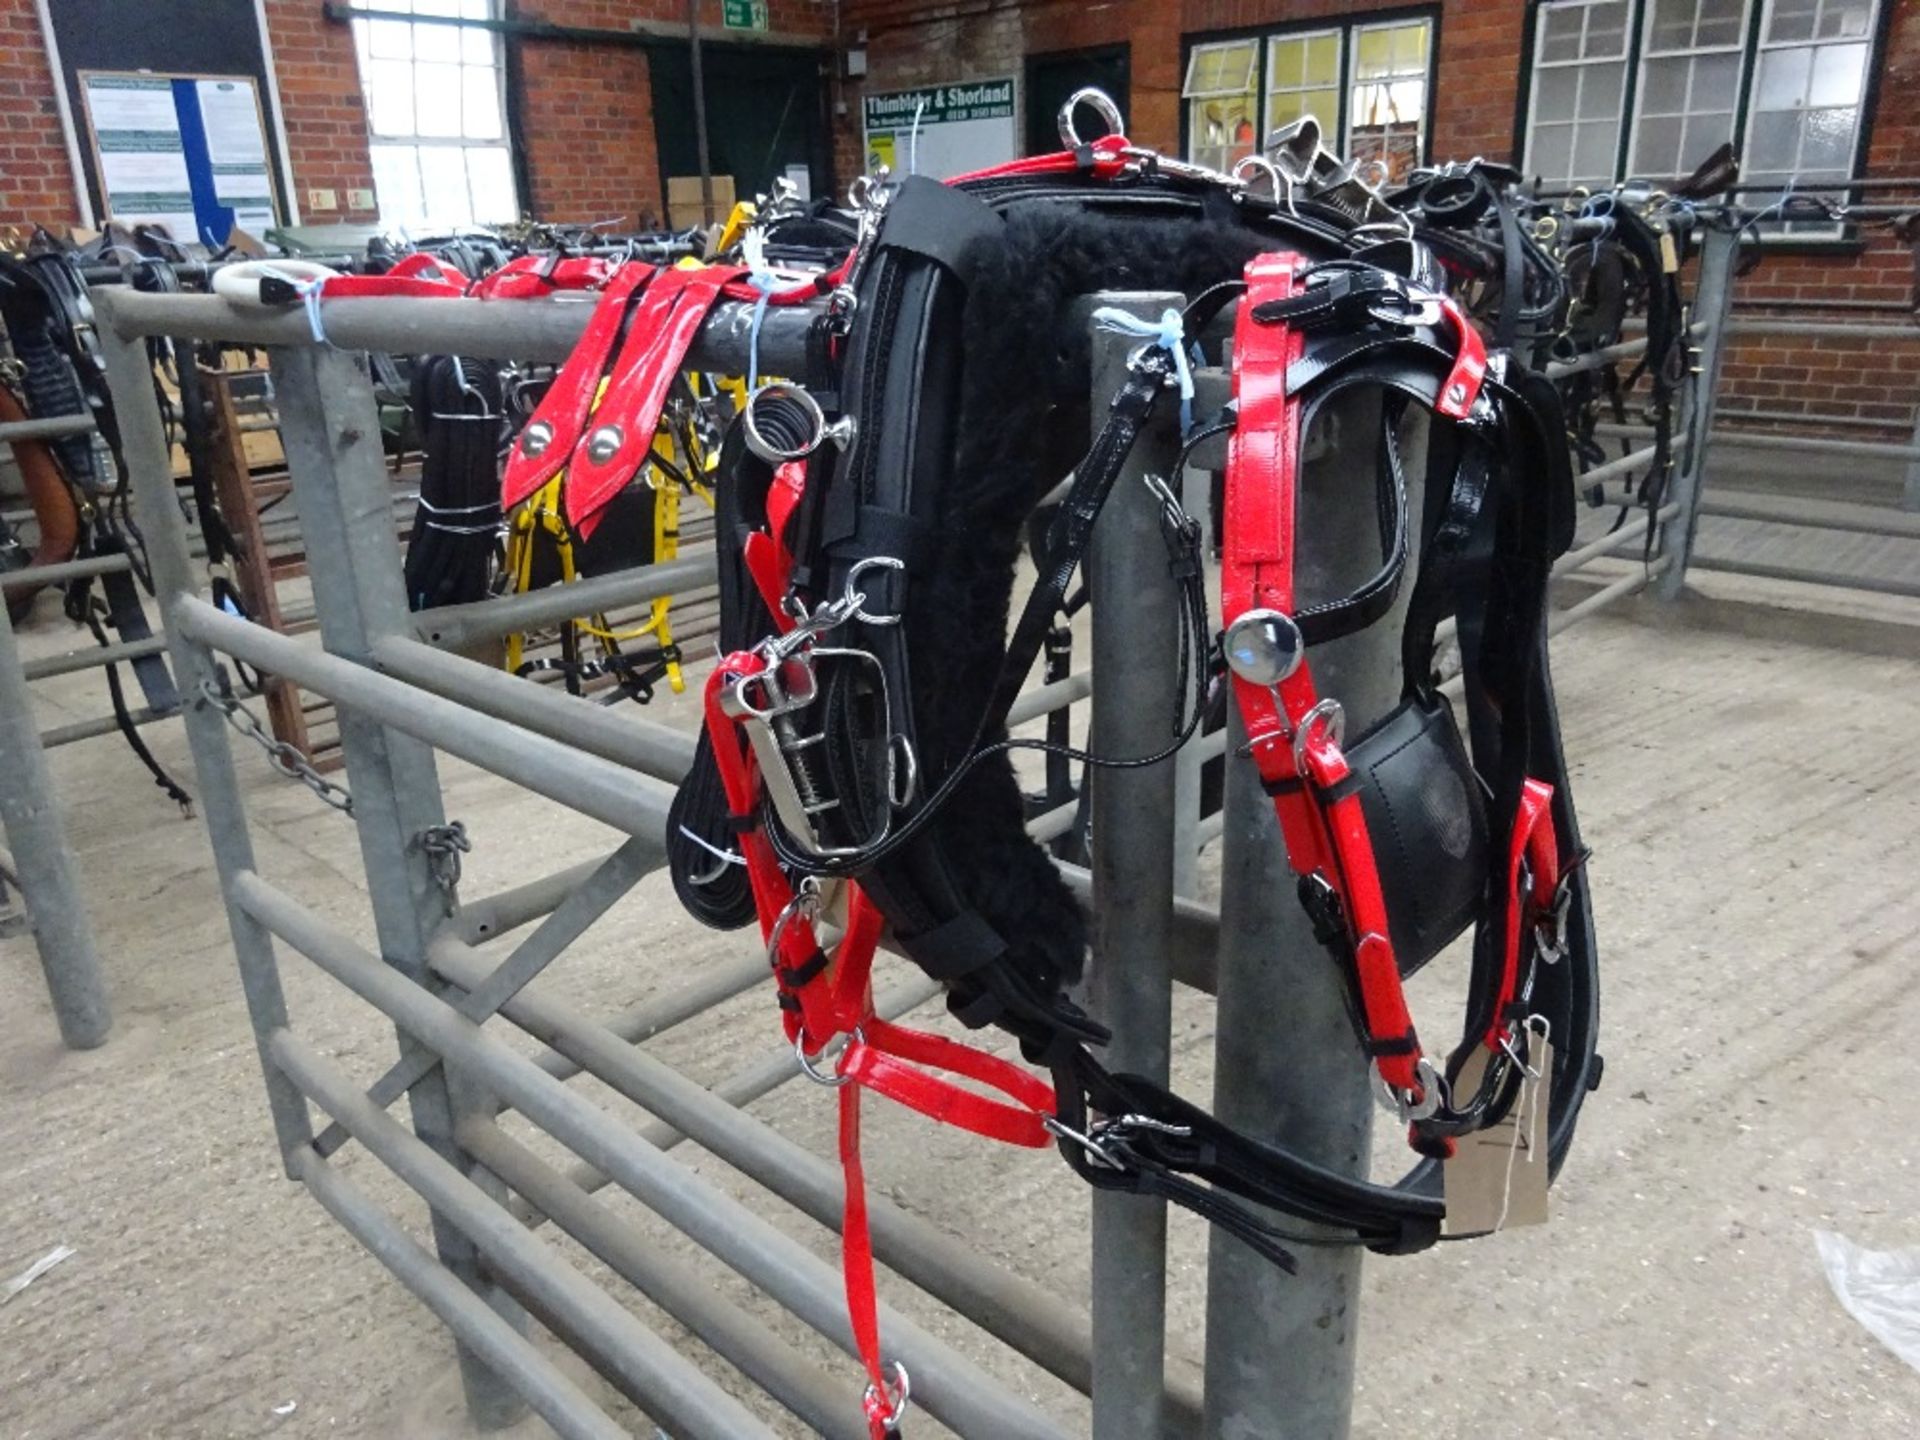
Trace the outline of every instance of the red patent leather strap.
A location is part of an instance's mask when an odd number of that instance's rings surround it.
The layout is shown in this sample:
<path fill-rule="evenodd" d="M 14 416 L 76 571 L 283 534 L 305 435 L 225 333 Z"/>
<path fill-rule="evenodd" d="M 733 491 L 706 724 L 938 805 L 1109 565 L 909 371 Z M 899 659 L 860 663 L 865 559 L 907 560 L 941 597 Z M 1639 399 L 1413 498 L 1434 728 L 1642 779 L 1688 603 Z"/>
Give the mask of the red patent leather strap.
<path fill-rule="evenodd" d="M 1399 1090 L 1418 1096 L 1420 1051 L 1391 942 L 1383 891 L 1360 797 L 1352 792 L 1323 807 L 1313 792 L 1339 784 L 1351 772 L 1326 726 L 1311 718 L 1318 700 L 1309 665 L 1304 662 L 1272 688 L 1233 676 L 1233 687 L 1257 770 L 1274 799 L 1291 867 L 1301 875 L 1319 874 L 1333 887 L 1348 929 L 1361 1022 L 1381 1076 Z M 1287 370 L 1302 352 L 1304 339 L 1288 325 L 1256 323 L 1252 314 L 1260 303 L 1291 298 L 1298 291 L 1305 263 L 1296 254 L 1258 256 L 1245 267 L 1246 291 L 1235 323 L 1234 368 L 1237 421 L 1228 447 L 1222 574 L 1222 615 L 1228 626 L 1249 609 L 1295 612 L 1293 562 L 1302 435 L 1300 403 L 1286 391 Z M 1306 763 L 1304 773 L 1296 769 L 1296 751 Z"/>
<path fill-rule="evenodd" d="M 805 493 L 806 469 L 804 461 L 792 460 L 777 465 L 767 499 L 769 524 L 766 531 L 754 530 L 742 544 L 742 559 L 780 633 L 790 630 L 795 623 L 784 607 L 793 561 L 783 539 L 788 521 Z"/>
<path fill-rule="evenodd" d="M 332 275 L 321 284 L 320 295 L 324 299 L 375 297 L 439 298 L 460 298 L 467 294 L 468 278 L 454 266 L 427 253 L 415 253 L 404 257 L 382 275 Z"/>
<path fill-rule="evenodd" d="M 606 285 L 619 267 L 609 258 L 601 256 L 572 256 L 557 258 L 553 256 L 526 255 L 517 257 L 476 282 L 470 292 L 475 298 L 498 299 L 543 298 L 556 292 L 598 289 Z"/>
<path fill-rule="evenodd" d="M 521 503 L 563 470 L 593 407 L 608 356 L 618 338 L 631 299 L 656 273 L 648 265 L 632 264 L 621 268 L 608 284 L 578 342 L 527 423 L 547 425 L 553 436 L 537 455 L 528 456 L 519 440 L 512 446 L 503 472 L 501 504 L 505 510 Z"/>
<path fill-rule="evenodd" d="M 617 426 L 621 439 L 605 459 L 596 459 L 579 443 L 569 461 L 563 496 L 566 519 L 580 537 L 591 535 L 605 506 L 634 478 L 651 450 L 669 389 L 697 334 L 727 282 L 742 273 L 733 268 L 707 267 L 661 271 L 651 282 L 634 315 L 604 394 L 584 428 L 588 437 Z"/>
<path fill-rule="evenodd" d="M 1439 301 L 1442 312 L 1454 327 L 1458 340 L 1455 362 L 1440 391 L 1434 407 L 1438 413 L 1457 420 L 1467 418 L 1485 380 L 1488 362 L 1484 341 L 1456 301 L 1450 297 L 1444 297 Z"/>
<path fill-rule="evenodd" d="M 1068 149 L 1016 160 L 951 177 L 946 183 L 953 185 L 1006 177 L 1068 174 L 1086 169 L 1096 179 L 1110 179 L 1123 172 L 1130 162 L 1124 153 L 1132 144 L 1122 135 L 1109 134 L 1089 142 L 1085 148 L 1092 153 L 1090 166 L 1083 166 L 1079 151 Z"/>
<path fill-rule="evenodd" d="M 1523 936 L 1530 917 L 1553 906 L 1559 883 L 1558 851 L 1551 812 L 1553 786 L 1530 777 L 1524 782 L 1514 822 L 1510 846 L 1502 969 L 1498 998 L 1484 1042 L 1496 1048 L 1507 1035 L 1510 1023 L 1508 1012 L 1518 991 Z M 1530 875 L 1527 893 L 1521 893 L 1523 862 Z"/>
<path fill-rule="evenodd" d="M 901 1026 L 876 1018 L 865 1020 L 844 1052 L 838 1068 L 840 1074 L 934 1120 L 993 1140 L 1041 1149 L 1052 1143 L 1042 1118 L 1053 1113 L 1057 1102 L 1052 1087 L 1031 1073 L 988 1052 L 933 1034 Z M 928 1073 L 922 1065 L 965 1077 L 1006 1093 L 1015 1103 L 1002 1102 Z"/>

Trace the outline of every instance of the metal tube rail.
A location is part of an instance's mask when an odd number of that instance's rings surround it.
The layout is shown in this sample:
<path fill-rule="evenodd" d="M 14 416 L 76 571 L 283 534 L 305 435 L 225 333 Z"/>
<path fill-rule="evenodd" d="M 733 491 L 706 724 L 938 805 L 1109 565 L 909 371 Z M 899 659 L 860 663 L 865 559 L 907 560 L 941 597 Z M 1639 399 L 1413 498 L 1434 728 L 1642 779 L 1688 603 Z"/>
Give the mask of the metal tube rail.
<path fill-rule="evenodd" d="M 814 1430 L 833 1440 L 869 1440 L 864 1418 L 847 1401 L 845 1390 L 817 1365 L 803 1357 L 761 1321 L 715 1292 L 710 1283 L 628 1222 L 595 1203 L 583 1190 L 492 1123 L 473 1120 L 459 1128 L 458 1137 L 466 1150 L 621 1277 L 662 1308 Z"/>
<path fill-rule="evenodd" d="M 25 568 L 6 572 L 0 578 L 6 589 L 35 585 L 48 585 L 124 571 L 131 569 L 132 559 L 125 551 Z"/>
<path fill-rule="evenodd" d="M 565 1440 L 632 1440 L 628 1431 L 605 1415 L 571 1379 L 499 1316 L 388 1215 L 311 1148 L 302 1147 L 288 1156 L 292 1172 L 330 1215 L 436 1315 L 460 1343 L 475 1353 Z"/>
<path fill-rule="evenodd" d="M 1850 440 L 1820 436 L 1785 435 L 1760 432 L 1730 432 L 1722 429 L 1713 438 L 1724 443 L 1756 450 L 1782 451 L 1841 457 L 1886 459 L 1912 462 L 1920 459 L 1920 445 Z"/>
<path fill-rule="evenodd" d="M 534 985 L 504 1005 L 501 1013 L 536 1039 L 574 1060 L 587 1072 L 821 1224 L 838 1232 L 845 1195 L 840 1170 L 644 1051 L 614 1040 L 602 1027 Z M 1087 1322 L 1045 1288 L 985 1262 L 961 1242 L 878 1195 L 869 1197 L 869 1218 L 876 1255 L 883 1263 L 1085 1394 L 1092 1380 Z M 465 988 L 483 979 L 487 968 L 474 957 L 437 946 L 432 959 L 442 977 Z"/>
<path fill-rule="evenodd" d="M 472 902 L 464 900 L 455 915 L 441 930 L 476 944 L 511 931 L 551 912 L 598 868 L 602 860 L 588 860 Z"/>
<path fill-rule="evenodd" d="M 654 564 L 615 571 L 533 591 L 422 611 L 413 618 L 416 631 L 424 642 L 443 649 L 460 650 L 513 633 L 541 628 L 583 615 L 598 614 L 713 585 L 717 578 L 717 560 L 711 552 L 681 556 Z"/>
<path fill-rule="evenodd" d="M 526 681 L 498 667 L 462 657 L 405 636 L 382 636 L 373 643 L 373 655 L 381 671 L 420 689 L 626 769 L 675 785 L 692 766 L 696 743 L 693 734 L 613 710 L 590 699 Z"/>
<path fill-rule="evenodd" d="M 1632 358 L 1644 353 L 1648 346 L 1648 340 L 1643 337 L 1624 341 L 1563 361 L 1550 362 L 1543 371 L 1548 379 L 1557 379 L 1608 365 L 1618 360 Z"/>
<path fill-rule="evenodd" d="M 229 615 L 199 599 L 185 597 L 174 609 L 174 623 L 182 634 L 330 698 L 335 702 L 488 770 L 630 835 L 664 836 L 669 795 L 651 781 L 538 734 L 473 711 L 362 666 Z"/>
<path fill-rule="evenodd" d="M 1817 585 L 1835 586 L 1904 597 L 1920 597 L 1920 581 L 1895 577 L 1835 573 L 1800 567 L 1716 557 L 1702 557 L 1694 562 L 1698 567 L 1712 571 Z"/>
<path fill-rule="evenodd" d="M 1729 519 L 1798 525 L 1839 532 L 1897 536 L 1920 539 L 1920 514 L 1877 506 L 1752 493 L 1704 497 L 1699 508 L 1699 514 Z"/>
<path fill-rule="evenodd" d="M 93 414 L 80 415 L 59 415 L 0 423 L 0 445 L 20 441 L 57 439 L 79 434 L 90 434 L 98 428 Z"/>
<path fill-rule="evenodd" d="M 163 636 L 152 636 L 143 639 L 75 650 L 24 662 L 21 668 L 26 680 L 31 682 L 128 661 L 163 652 L 168 646 Z"/>
<path fill-rule="evenodd" d="M 71 1049 L 90 1049 L 101 1045 L 108 1037 L 112 1021 L 104 978 L 73 855 L 69 847 L 11 622 L 0 606 L 0 820 L 19 873 L 19 883 L 61 1039 Z"/>
<path fill-rule="evenodd" d="M 1722 333 L 1732 336 L 1782 336 L 1862 340 L 1920 341 L 1920 325 L 1894 325 L 1839 321 L 1826 322 L 1753 315 L 1736 315 L 1727 320 Z"/>
<path fill-rule="evenodd" d="M 849 1354 L 856 1354 L 839 1274 L 725 1193 L 642 1143 L 625 1125 L 453 1010 L 447 1003 L 385 965 L 344 934 L 255 873 L 235 877 L 229 887 L 230 900 L 425 1045 L 493 1090 L 557 1140 L 608 1174 L 638 1200 Z M 910 1369 L 916 1402 L 963 1433 L 1017 1440 L 1068 1440 L 1060 1428 L 926 1332 L 883 1305 L 881 1323 L 888 1350 Z M 620 1046 L 631 1057 L 644 1053 Z"/>
<path fill-rule="evenodd" d="M 284 1073 L 448 1220 L 465 1232 L 495 1269 L 496 1278 L 526 1295 L 525 1302 L 575 1347 L 613 1384 L 659 1422 L 701 1440 L 777 1440 L 772 1430 L 641 1321 L 577 1271 L 552 1245 L 530 1232 L 464 1174 L 364 1096 L 350 1076 L 288 1030 L 274 1036 L 270 1052 Z"/>
<path fill-rule="evenodd" d="M 561 362 L 571 353 L 595 308 L 592 295 L 580 299 L 496 300 L 363 297 L 323 300 L 320 309 L 329 344 L 341 350 L 405 354 L 454 353 L 479 358 Z M 214 295 L 143 293 L 119 287 L 103 299 L 101 323 L 126 338 L 160 336 L 266 346 L 309 347 L 313 340 L 304 306 L 296 304 L 273 309 L 238 306 Z M 725 300 L 716 306 L 695 340 L 689 358 L 690 369 L 743 372 L 753 304 Z M 798 374 L 806 370 L 808 333 L 820 310 L 817 305 L 781 305 L 767 308 L 758 338 L 761 370 L 776 374 Z"/>
<path fill-rule="evenodd" d="M 1086 699 L 1093 693 L 1092 671 L 1083 670 L 1073 673 L 1064 679 L 1035 687 L 1020 694 L 1009 708 L 1006 725 L 1010 729 Z"/>
<path fill-rule="evenodd" d="M 121 728 L 119 719 L 111 714 L 51 728 L 40 735 L 42 749 L 51 749 L 116 732 Z M 128 711 L 128 720 L 136 728 L 179 715 L 178 710 L 162 711 L 149 707 L 141 707 Z"/>

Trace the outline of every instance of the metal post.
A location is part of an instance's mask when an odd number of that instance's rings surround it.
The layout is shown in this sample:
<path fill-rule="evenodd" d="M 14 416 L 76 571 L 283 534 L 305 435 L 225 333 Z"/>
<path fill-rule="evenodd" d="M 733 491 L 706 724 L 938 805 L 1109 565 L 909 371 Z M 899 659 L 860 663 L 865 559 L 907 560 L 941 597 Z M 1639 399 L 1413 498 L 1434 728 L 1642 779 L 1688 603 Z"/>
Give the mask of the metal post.
<path fill-rule="evenodd" d="M 696 153 L 701 185 L 703 224 L 711 226 L 716 221 L 705 105 L 705 90 L 702 57 L 702 43 L 698 16 L 699 0 L 687 0 L 692 101 L 694 112 Z"/>
<path fill-rule="evenodd" d="M 1230 719 L 1225 798 L 1214 1111 L 1222 1121 L 1257 1139 L 1282 1144 L 1339 1173 L 1363 1177 L 1368 1168 L 1372 1102 L 1370 1077 L 1347 1015 L 1343 982 L 1299 904 L 1273 806 L 1240 748 L 1246 738 L 1235 713 Z M 1214 1440 L 1340 1440 L 1349 1430 L 1361 1260 L 1356 1248 L 1298 1246 L 1298 1273 L 1290 1277 L 1217 1229 L 1210 1238 L 1204 1436 Z M 1336 402 L 1309 442 L 1301 489 L 1296 581 L 1303 604 L 1348 593 L 1378 568 L 1380 550 L 1372 478 L 1380 399 L 1359 394 Z M 1400 700 L 1400 622 L 1409 588 L 1405 586 L 1392 614 L 1355 635 L 1315 648 L 1312 667 L 1320 690 L 1345 705 L 1349 734 L 1357 734 Z M 1425 449 L 1416 440 L 1401 452 L 1406 474 L 1423 474 Z M 1408 498 L 1417 535 L 1418 482 Z"/>
<path fill-rule="evenodd" d="M 1710 227 L 1703 238 L 1691 318 L 1705 327 L 1699 342 L 1699 360 L 1681 422 L 1687 448 L 1673 479 L 1671 499 L 1680 505 L 1680 514 L 1662 530 L 1662 549 L 1673 561 L 1659 582 L 1657 593 L 1664 600 L 1676 600 L 1684 593 L 1686 573 L 1698 527 L 1698 508 L 1704 485 L 1733 294 L 1734 269 L 1739 245 L 1739 232 Z"/>
<path fill-rule="evenodd" d="M 270 352 L 273 379 L 281 401 L 281 435 L 305 537 L 312 586 L 325 647 L 343 659 L 370 665 L 379 638 L 412 633 L 391 513 L 391 493 L 371 386 L 353 356 L 333 349 L 274 347 Z M 339 718 L 342 750 L 355 800 L 355 818 L 381 952 L 389 964 L 421 986 L 429 984 L 427 944 L 455 901 L 438 883 L 420 839 L 446 819 L 431 746 L 344 707 Z M 444 1067 L 427 1071 L 408 1093 L 414 1126 L 421 1139 L 502 1203 L 505 1186 L 460 1150 L 453 1136 L 460 1117 L 492 1115 L 491 1101 Z M 519 1305 L 491 1280 L 471 1239 L 436 1210 L 432 1222 L 441 1261 L 510 1323 L 525 1329 Z M 469 1413 L 481 1429 L 502 1428 L 523 1414 L 523 1402 L 477 1352 L 457 1341 Z M 422 1046 L 402 1030 L 401 1060 L 415 1064 Z"/>
<path fill-rule="evenodd" d="M 215 708 L 192 700 L 216 674 L 212 651 L 182 634 L 174 616 L 175 606 L 198 589 L 185 518 L 178 504 L 172 473 L 171 449 L 154 390 L 151 365 L 143 339 L 122 334 L 113 324 L 123 290 L 94 296 L 102 350 L 133 495 L 167 635 L 178 688 L 187 701 L 181 713 L 195 764 L 198 798 L 224 894 L 238 874 L 252 871 L 255 859 L 226 726 Z M 271 936 L 257 922 L 229 904 L 228 916 L 239 972 L 260 1057 L 276 1139 L 289 1176 L 294 1175 L 292 1154 L 312 1139 L 310 1111 L 302 1094 L 273 1064 L 266 1050 L 270 1035 L 289 1021 Z"/>
<path fill-rule="evenodd" d="M 112 1023 L 100 962 L 71 851 L 68 846 L 11 621 L 0 604 L 0 815 L 19 875 L 19 881 L 62 1040 L 71 1049 L 91 1049 L 106 1042 Z"/>
<path fill-rule="evenodd" d="M 1089 995 L 1092 1011 L 1114 1032 L 1104 1063 L 1164 1084 L 1168 1077 L 1171 1021 L 1170 935 L 1173 910 L 1175 767 L 1171 761 L 1145 769 L 1093 770 L 1093 932 Z M 1141 434 L 1095 527 L 1087 570 L 1093 613 L 1093 746 L 1098 753 L 1119 756 L 1148 755 L 1166 746 L 1176 705 L 1177 599 L 1160 530 L 1159 505 L 1142 481 L 1150 473 L 1171 479 L 1177 444 L 1169 401 Z M 1166 1208 L 1160 1199 L 1099 1190 L 1092 1195 L 1092 1430 L 1102 1440 L 1164 1440 Z M 1092 417 L 1097 433 L 1139 340 L 1095 329 L 1092 336 Z M 1094 300 L 1152 319 L 1185 303 L 1179 294 L 1126 292 L 1099 295 Z"/>

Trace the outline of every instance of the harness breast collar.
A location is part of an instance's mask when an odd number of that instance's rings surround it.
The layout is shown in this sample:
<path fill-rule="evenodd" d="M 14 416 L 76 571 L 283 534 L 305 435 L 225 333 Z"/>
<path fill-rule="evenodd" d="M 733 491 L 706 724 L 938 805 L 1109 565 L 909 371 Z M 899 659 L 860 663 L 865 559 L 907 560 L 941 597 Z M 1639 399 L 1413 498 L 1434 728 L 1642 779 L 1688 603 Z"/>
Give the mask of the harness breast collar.
<path fill-rule="evenodd" d="M 1161 1196 L 1198 1213 L 1289 1270 L 1293 1243 L 1347 1243 L 1400 1254 L 1442 1239 L 1441 1166 L 1457 1141 L 1543 1099 L 1556 1166 L 1599 1069 L 1592 919 L 1546 661 L 1546 586 L 1553 559 L 1571 543 L 1573 492 L 1558 404 L 1546 383 L 1482 344 L 1417 240 L 1380 246 L 1335 211 L 1142 153 L 1117 135 L 1060 153 L 939 184 L 919 178 L 868 191 L 859 242 L 822 317 L 818 373 L 758 389 L 723 447 L 717 508 L 723 659 L 706 684 L 704 736 L 669 823 L 675 887 L 709 924 L 758 924 L 776 977 L 785 1030 L 810 1078 L 839 1089 L 848 1295 L 873 1435 L 896 1433 L 910 1385 L 879 1336 L 859 1161 L 859 1096 L 865 1089 L 986 1137 L 1058 1151 L 1090 1185 Z M 1067 997 L 1083 966 L 1085 923 L 1052 862 L 1026 835 L 1012 766 L 1006 720 L 1137 434 L 1183 376 L 1208 320 L 1233 299 L 1233 406 L 1189 437 L 1228 428 L 1222 571 L 1224 662 L 1252 761 L 1273 801 L 1304 904 L 1351 997 L 1354 1028 L 1417 1157 L 1397 1185 L 1358 1181 L 1235 1131 L 1164 1088 L 1100 1063 L 1106 1031 Z M 1382 518 L 1380 572 L 1348 597 L 1307 604 L 1293 578 L 1304 435 L 1330 401 L 1363 391 L 1381 397 L 1382 418 L 1371 498 Z M 1090 450 L 1070 439 L 1087 433 L 1083 351 L 1032 360 L 1074 296 L 1117 287 L 1171 289 L 1199 298 L 1139 347 Z M 1338 700 L 1315 686 L 1312 647 L 1385 619 L 1413 558 L 1417 559 L 1403 628 L 1403 703 L 1349 742 Z M 1034 1070 L 874 1014 L 869 972 L 885 935 L 946 988 L 956 1018 L 1011 1031 Z M 1187 700 L 1161 756 L 1081 756 L 1091 764 L 1153 764 L 1195 733 L 1213 679 L 1199 534 L 1165 483 L 1155 488 L 1184 614 Z M 1471 928 L 1472 974 L 1462 1038 L 1448 1051 L 1428 1050 L 1409 1013 L 1402 979 Z M 1009 616 L 1013 565 L 1027 512 L 1071 471 L 1023 612 Z M 1456 616 L 1464 679 L 1465 737 L 1434 675 L 1437 626 Z M 1416 410 L 1429 415 L 1425 477 L 1404 473 L 1400 422 Z M 1408 484 L 1425 486 L 1419 533 L 1409 522 Z"/>

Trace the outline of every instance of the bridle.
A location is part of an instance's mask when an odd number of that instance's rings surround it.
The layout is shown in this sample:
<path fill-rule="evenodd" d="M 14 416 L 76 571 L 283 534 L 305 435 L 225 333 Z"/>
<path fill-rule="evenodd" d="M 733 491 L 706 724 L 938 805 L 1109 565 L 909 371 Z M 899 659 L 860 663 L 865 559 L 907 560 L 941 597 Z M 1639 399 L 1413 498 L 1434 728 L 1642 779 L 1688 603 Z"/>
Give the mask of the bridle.
<path fill-rule="evenodd" d="M 722 453 L 719 505 L 723 659 L 709 680 L 700 752 L 669 825 L 675 885 L 705 920 L 760 924 L 789 1036 L 807 1076 L 840 1092 L 848 1293 L 876 1437 L 897 1427 L 907 1378 L 882 1358 L 859 1172 L 859 1093 L 868 1088 L 944 1122 L 1029 1148 L 1051 1143 L 1092 1186 L 1160 1196 L 1202 1215 L 1285 1269 L 1297 1244 L 1355 1244 L 1399 1254 L 1444 1238 L 1439 1164 L 1458 1140 L 1543 1100 L 1556 1164 L 1597 1070 L 1592 925 L 1545 662 L 1545 578 L 1571 536 L 1571 484 L 1553 391 L 1485 348 L 1415 240 L 1352 242 L 1283 195 L 1267 201 L 1162 163 L 1111 137 L 943 185 L 915 179 L 870 194 L 871 212 L 825 312 L 817 373 L 757 391 Z M 1229 429 L 1223 583 L 1225 653 L 1252 760 L 1271 795 L 1315 930 L 1348 981 L 1357 1032 L 1421 1158 L 1398 1185 L 1357 1181 L 1234 1130 L 1161 1086 L 1101 1064 L 1105 1030 L 1068 998 L 1083 943 L 1077 912 L 1044 855 L 1023 836 L 1007 749 L 1005 721 L 1137 436 L 1175 389 L 1212 316 L 1233 299 L 1235 406 L 1205 429 Z M 1008 305 L 1092 290 L 1149 254 L 1170 272 L 1149 281 L 1199 297 L 1141 340 L 1090 450 L 1052 472 L 977 422 L 999 399 L 993 332 Z M 1322 405 L 1362 388 L 1385 397 L 1375 501 L 1382 519 L 1381 572 L 1349 597 L 1305 608 L 1291 586 L 1301 439 Z M 1311 645 L 1383 620 L 1418 549 L 1404 641 L 1404 704 L 1349 744 L 1307 661 Z M 946 987 L 958 1020 L 1007 1029 L 1052 1084 L 1008 1060 L 874 1015 L 869 981 L 875 950 L 886 935 Z M 1185 702 L 1164 755 L 1079 755 L 1092 764 L 1154 764 L 1194 734 L 1211 673 L 1199 531 L 1164 482 L 1155 491 L 1187 634 Z M 1423 1048 L 1400 981 L 1470 926 L 1476 932 L 1466 1031 L 1444 1063 Z M 1012 549 L 1026 508 L 1067 468 L 1074 477 L 1036 561 L 1040 575 L 1002 650 Z M 1395 424 L 1411 409 L 1432 414 L 1424 525 L 1412 535 Z M 1436 687 L 1434 630 L 1445 615 L 1459 616 L 1470 748 Z M 996 418 L 1015 431 L 1048 406 L 1043 396 Z M 817 1059 L 839 1037 L 848 1041 L 831 1069 Z"/>

